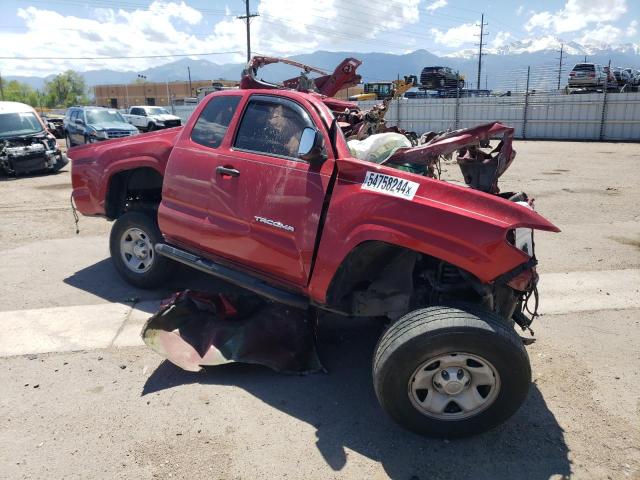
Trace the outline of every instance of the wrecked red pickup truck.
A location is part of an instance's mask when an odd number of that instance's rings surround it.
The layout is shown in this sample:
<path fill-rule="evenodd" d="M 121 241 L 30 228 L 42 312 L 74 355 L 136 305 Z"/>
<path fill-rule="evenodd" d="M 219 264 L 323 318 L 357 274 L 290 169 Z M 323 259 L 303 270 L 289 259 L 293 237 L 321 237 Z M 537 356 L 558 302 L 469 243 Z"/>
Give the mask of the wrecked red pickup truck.
<path fill-rule="evenodd" d="M 512 129 L 497 123 L 424 137 L 421 145 L 398 148 L 379 163 L 355 158 L 333 114 L 319 95 L 286 90 L 240 90 L 212 93 L 198 107 L 184 127 L 72 148 L 73 199 L 80 213 L 115 220 L 110 239 L 111 256 L 118 271 L 130 283 L 143 288 L 160 285 L 178 261 L 279 302 L 303 309 L 316 308 L 348 316 L 388 317 L 390 324 L 378 343 L 373 362 L 374 389 L 382 406 L 400 425 L 423 434 L 441 436 L 463 436 L 483 431 L 504 421 L 517 410 L 526 397 L 532 374 L 522 338 L 514 331 L 514 322 L 526 329 L 532 318 L 526 317 L 528 298 L 537 299 L 533 229 L 558 232 L 557 228 L 534 211 L 524 193 L 500 193 L 496 181 L 513 160 Z M 455 154 L 468 187 L 439 180 L 436 166 L 443 155 Z M 481 149 L 495 137 L 501 141 L 491 152 Z"/>

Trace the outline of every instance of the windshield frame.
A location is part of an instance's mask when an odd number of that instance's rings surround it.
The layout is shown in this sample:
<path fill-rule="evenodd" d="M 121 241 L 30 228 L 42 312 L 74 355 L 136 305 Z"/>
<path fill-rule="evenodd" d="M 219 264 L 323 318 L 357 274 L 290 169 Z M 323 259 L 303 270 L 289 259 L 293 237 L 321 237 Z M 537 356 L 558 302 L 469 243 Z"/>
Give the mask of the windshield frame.
<path fill-rule="evenodd" d="M 31 117 L 31 121 L 40 129 L 36 130 L 26 131 L 24 130 L 12 130 L 0 131 L 0 139 L 28 136 L 40 134 L 46 132 L 45 128 L 35 112 L 26 111 L 24 112 L 14 112 L 0 113 L 0 117 L 5 116 L 18 116 Z M 2 125 L 1 121 L 0 125 Z"/>

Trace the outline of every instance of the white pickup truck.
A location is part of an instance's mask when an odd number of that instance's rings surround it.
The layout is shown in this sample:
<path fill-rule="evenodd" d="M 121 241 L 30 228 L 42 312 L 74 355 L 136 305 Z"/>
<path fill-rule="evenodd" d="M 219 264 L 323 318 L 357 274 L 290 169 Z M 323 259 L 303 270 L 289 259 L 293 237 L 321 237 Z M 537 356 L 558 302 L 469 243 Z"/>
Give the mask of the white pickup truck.
<path fill-rule="evenodd" d="M 149 131 L 180 126 L 182 120 L 178 117 L 169 113 L 165 108 L 154 106 L 133 106 L 129 108 L 128 113 L 123 115 L 127 122 L 135 126 L 139 129 Z"/>

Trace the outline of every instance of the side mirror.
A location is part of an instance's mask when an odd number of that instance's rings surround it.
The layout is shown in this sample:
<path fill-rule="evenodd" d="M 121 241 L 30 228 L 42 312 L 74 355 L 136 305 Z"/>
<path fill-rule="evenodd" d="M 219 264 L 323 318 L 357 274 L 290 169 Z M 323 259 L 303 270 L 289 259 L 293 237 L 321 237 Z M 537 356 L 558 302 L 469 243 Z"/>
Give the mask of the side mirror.
<path fill-rule="evenodd" d="M 310 162 L 312 164 L 322 163 L 327 158 L 324 147 L 324 140 L 321 132 L 311 127 L 306 127 L 302 133 L 299 145 L 298 153 L 298 157 L 303 160 Z"/>
<path fill-rule="evenodd" d="M 76 124 L 83 125 L 85 125 L 85 121 L 82 119 L 78 118 L 77 120 L 76 118 Z"/>

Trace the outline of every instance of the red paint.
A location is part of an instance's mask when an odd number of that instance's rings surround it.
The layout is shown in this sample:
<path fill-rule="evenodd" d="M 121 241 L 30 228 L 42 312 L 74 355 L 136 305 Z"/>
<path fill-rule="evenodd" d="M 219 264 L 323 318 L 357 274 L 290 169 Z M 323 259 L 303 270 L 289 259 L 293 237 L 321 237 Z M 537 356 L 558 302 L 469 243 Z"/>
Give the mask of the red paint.
<path fill-rule="evenodd" d="M 288 97 L 305 108 L 329 145 L 328 127 L 331 117 L 329 109 L 317 95 L 285 90 L 238 90 L 220 92 L 208 96 L 236 95 L 242 98 L 220 148 L 211 149 L 192 142 L 189 135 L 206 101 L 201 103 L 184 127 L 74 148 L 70 151 L 73 167 L 73 198 L 84 215 L 104 215 L 105 198 L 110 176 L 124 169 L 148 166 L 164 174 L 163 197 L 159 212 L 159 225 L 167 241 L 307 294 L 316 303 L 324 303 L 329 285 L 341 262 L 353 248 L 366 241 L 378 240 L 406 247 L 444 260 L 472 273 L 485 283 L 527 261 L 528 256 L 507 242 L 507 231 L 521 226 L 550 231 L 560 230 L 534 211 L 490 194 L 351 158 L 345 141 L 340 135 L 337 140 L 337 159 L 329 147 L 329 158 L 318 168 L 307 163 L 233 150 L 233 137 L 247 99 L 254 94 Z M 367 171 L 374 171 L 417 182 L 419 186 L 413 201 L 360 189 Z M 312 263 L 320 215 L 334 169 L 337 174 L 315 262 Z M 278 221 L 295 229 L 291 232 L 256 221 L 256 216 Z M 232 178 L 215 174 L 218 166 L 234 167 L 242 173 Z"/>

